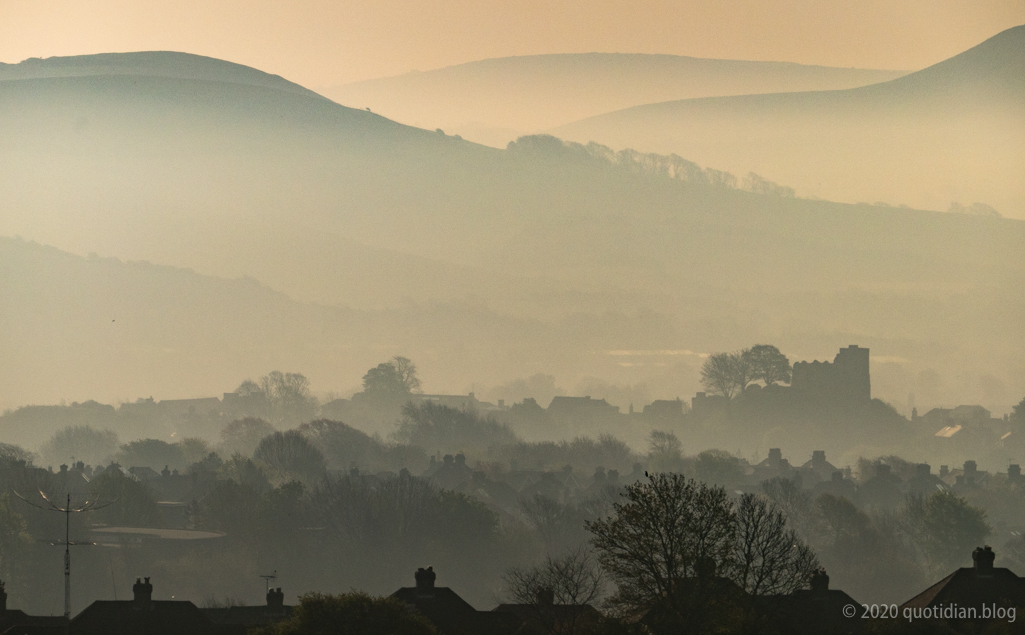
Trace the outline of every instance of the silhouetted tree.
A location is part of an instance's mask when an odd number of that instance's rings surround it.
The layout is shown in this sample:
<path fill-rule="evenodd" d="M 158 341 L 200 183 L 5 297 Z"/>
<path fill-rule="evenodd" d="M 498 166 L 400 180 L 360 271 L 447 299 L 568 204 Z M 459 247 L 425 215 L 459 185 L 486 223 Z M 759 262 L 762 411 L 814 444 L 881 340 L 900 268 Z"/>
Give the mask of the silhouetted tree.
<path fill-rule="evenodd" d="M 126 467 L 144 466 L 159 471 L 164 467 L 168 466 L 173 469 L 181 469 L 187 466 L 181 446 L 156 439 L 141 439 L 123 445 L 117 455 L 117 462 Z"/>
<path fill-rule="evenodd" d="M 745 391 L 750 383 L 755 380 L 755 368 L 750 353 L 750 349 L 745 349 L 729 354 L 731 371 L 733 375 L 735 384 L 740 392 Z"/>
<path fill-rule="evenodd" d="M 323 454 L 297 430 L 290 430 L 285 432 L 276 432 L 262 439 L 254 452 L 253 460 L 266 466 L 271 473 L 281 482 L 299 480 L 313 484 L 325 474 L 325 460 Z"/>
<path fill-rule="evenodd" d="M 682 459 L 682 444 L 674 432 L 653 430 L 649 436 L 649 469 L 657 472 L 680 471 Z"/>
<path fill-rule="evenodd" d="M 111 460 L 117 451 L 119 443 L 117 434 L 110 430 L 97 430 L 87 425 L 82 426 L 68 426 L 57 431 L 40 449 L 41 456 L 45 464 L 58 465 L 62 463 L 71 463 L 71 457 L 89 464 L 103 464 Z"/>
<path fill-rule="evenodd" d="M 927 498 L 912 494 L 907 497 L 901 514 L 909 533 L 928 561 L 930 568 L 934 573 L 941 574 L 962 565 L 974 547 L 982 544 L 985 538 L 991 534 L 992 529 L 986 521 L 986 510 L 972 506 L 963 498 L 948 490 L 938 491 Z"/>
<path fill-rule="evenodd" d="M 588 524 L 600 561 L 617 585 L 617 592 L 610 600 L 612 606 L 629 613 L 655 615 L 657 632 L 718 632 L 715 628 L 734 628 L 745 614 L 756 615 L 762 610 L 757 603 L 747 606 L 742 591 L 752 595 L 771 595 L 789 592 L 801 587 L 819 564 L 810 548 L 787 525 L 784 513 L 769 502 L 754 495 L 744 495 L 734 506 L 724 489 L 689 480 L 678 474 L 656 473 L 647 481 L 627 486 L 623 495 L 627 502 L 615 504 L 612 516 Z"/>
<path fill-rule="evenodd" d="M 261 418 L 248 417 L 229 422 L 221 431 L 221 445 L 218 450 L 222 456 L 232 456 L 236 454 L 251 456 L 261 440 L 265 437 L 274 433 L 275 429 L 271 424 Z"/>
<path fill-rule="evenodd" d="M 268 402 L 273 420 L 284 423 L 297 423 L 311 419 L 316 413 L 318 405 L 316 398 L 311 396 L 309 386 L 309 380 L 303 375 L 299 373 L 282 373 L 278 371 L 274 371 L 261 378 L 259 385 Z"/>
<path fill-rule="evenodd" d="M 0 464 L 24 461 L 26 464 L 32 464 L 38 457 L 32 452 L 25 449 L 18 445 L 0 442 Z"/>
<path fill-rule="evenodd" d="M 590 552 L 583 548 L 579 548 L 561 557 L 548 557 L 539 565 L 528 567 L 516 567 L 509 569 L 503 577 L 510 602 L 532 607 L 534 621 L 547 633 L 554 635 L 571 635 L 592 631 L 594 627 L 594 613 L 564 608 L 596 604 L 604 596 L 608 581 L 600 565 Z M 558 613 L 553 609 L 553 605 L 562 605 Z"/>
<path fill-rule="evenodd" d="M 176 444 L 180 447 L 184 461 L 188 465 L 199 462 L 208 457 L 211 453 L 211 449 L 208 443 L 204 439 L 195 437 L 192 437 L 183 439 Z"/>
<path fill-rule="evenodd" d="M 625 486 L 624 494 L 625 502 L 615 502 L 612 516 L 587 523 L 601 563 L 616 584 L 617 590 L 610 600 L 611 604 L 622 611 L 640 614 L 658 605 L 678 623 L 685 623 L 690 619 L 687 610 L 691 605 L 689 596 L 702 564 L 709 561 L 720 570 L 726 569 L 733 557 L 736 533 L 736 518 L 724 489 L 704 485 L 678 474 L 656 473 L 647 481 Z"/>
<path fill-rule="evenodd" d="M 758 596 L 773 595 L 787 595 L 803 587 L 811 574 L 819 568 L 819 562 L 810 548 L 793 530 L 788 528 L 786 515 L 767 500 L 753 494 L 743 494 L 736 505 L 737 536 L 733 558 L 734 579 L 747 593 Z"/>
<path fill-rule="evenodd" d="M 410 359 L 401 356 L 397 356 L 393 358 L 392 362 L 396 369 L 400 380 L 409 393 L 417 393 L 421 392 L 421 383 L 417 375 L 417 369 L 414 363 Z"/>
<path fill-rule="evenodd" d="M 471 449 L 485 450 L 492 446 L 508 444 L 516 442 L 516 436 L 505 424 L 501 424 L 490 418 L 482 417 L 474 411 L 457 409 L 429 402 L 425 402 L 418 405 L 408 403 L 402 410 L 403 417 L 395 436 L 403 442 L 430 450 L 455 451 Z"/>
<path fill-rule="evenodd" d="M 538 493 L 531 497 L 520 499 L 519 506 L 529 524 L 538 534 L 545 545 L 547 555 L 552 555 L 558 552 L 575 529 L 582 528 L 583 520 L 571 504 L 560 502 L 548 496 Z"/>
<path fill-rule="evenodd" d="M 380 441 L 342 422 L 320 419 L 302 425 L 297 429 L 316 446 L 324 455 L 329 465 L 337 469 L 348 469 L 352 467 L 366 467 L 380 462 L 385 449 Z"/>
<path fill-rule="evenodd" d="M 744 476 L 743 471 L 737 458 L 731 454 L 722 450 L 713 449 L 701 452 L 698 456 L 695 465 L 695 476 L 701 481 L 710 485 L 714 484 L 732 488 L 736 486 Z"/>
<path fill-rule="evenodd" d="M 271 487 L 268 479 L 263 470 L 248 457 L 238 452 L 222 464 L 219 471 L 223 477 L 251 490 L 258 494 L 262 494 Z"/>
<path fill-rule="evenodd" d="M 159 527 L 162 519 L 156 498 L 144 483 L 135 480 L 116 469 L 108 469 L 91 482 L 94 497 L 102 503 L 112 502 L 114 503 L 92 512 L 90 520 L 114 526 Z"/>
<path fill-rule="evenodd" d="M 16 575 L 20 572 L 25 549 L 31 544 L 31 537 L 28 533 L 27 525 L 23 517 L 15 508 L 10 495 L 5 492 L 0 494 L 0 579 L 7 580 L 17 580 L 20 576 Z"/>
<path fill-rule="evenodd" d="M 776 477 L 762 482 L 761 486 L 762 492 L 778 508 L 783 512 L 788 521 L 789 526 L 797 530 L 800 536 L 807 539 L 811 536 L 815 520 L 811 495 L 802 488 L 798 480 Z"/>
<path fill-rule="evenodd" d="M 411 394 L 420 392 L 421 383 L 418 378 L 415 364 L 408 358 L 397 356 L 390 361 L 382 363 L 376 367 L 369 370 L 363 378 L 364 395 L 378 399 L 399 400 L 406 398 Z"/>
<path fill-rule="evenodd" d="M 710 393 L 723 396 L 730 400 L 742 389 L 737 380 L 734 356 L 728 353 L 716 353 L 707 357 L 701 368 L 701 384 Z"/>
<path fill-rule="evenodd" d="M 1020 424 L 1025 424 L 1025 397 L 1019 403 L 1012 407 L 1011 418 Z"/>
<path fill-rule="evenodd" d="M 745 352 L 753 369 L 752 378 L 756 380 L 761 380 L 768 386 L 778 383 L 789 384 L 791 380 L 792 368 L 788 358 L 779 351 L 774 345 L 757 345 Z"/>
<path fill-rule="evenodd" d="M 255 631 L 256 635 L 436 635 L 437 631 L 430 621 L 416 611 L 410 611 L 406 605 L 397 599 L 372 597 L 362 591 L 347 594 L 327 595 L 316 593 L 308 593 L 301 596 L 299 604 L 288 619 Z"/>

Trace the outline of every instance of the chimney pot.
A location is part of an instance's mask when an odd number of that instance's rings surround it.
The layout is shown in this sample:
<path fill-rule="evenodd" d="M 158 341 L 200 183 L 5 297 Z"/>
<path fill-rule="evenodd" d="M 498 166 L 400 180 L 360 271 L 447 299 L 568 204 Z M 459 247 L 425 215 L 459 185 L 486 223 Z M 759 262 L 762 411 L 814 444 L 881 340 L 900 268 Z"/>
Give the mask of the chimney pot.
<path fill-rule="evenodd" d="M 812 591 L 816 593 L 825 592 L 829 590 L 829 577 L 825 570 L 826 569 L 819 569 L 810 575 L 810 586 Z"/>
<path fill-rule="evenodd" d="M 148 576 L 143 579 L 137 578 L 136 582 L 133 586 L 134 601 L 137 608 L 147 608 L 151 605 L 153 587 Z"/>
<path fill-rule="evenodd" d="M 990 546 L 987 545 L 983 548 L 976 548 L 972 554 L 975 570 L 977 575 L 992 575 L 994 567 L 995 554 Z"/>
<path fill-rule="evenodd" d="M 431 565 L 426 569 L 420 568 L 415 572 L 416 592 L 418 596 L 433 596 L 435 587 L 436 575 L 433 571 L 433 567 Z"/>
<path fill-rule="evenodd" d="M 284 595 L 281 588 L 272 588 L 267 592 L 266 599 L 268 608 L 278 610 L 283 609 Z"/>

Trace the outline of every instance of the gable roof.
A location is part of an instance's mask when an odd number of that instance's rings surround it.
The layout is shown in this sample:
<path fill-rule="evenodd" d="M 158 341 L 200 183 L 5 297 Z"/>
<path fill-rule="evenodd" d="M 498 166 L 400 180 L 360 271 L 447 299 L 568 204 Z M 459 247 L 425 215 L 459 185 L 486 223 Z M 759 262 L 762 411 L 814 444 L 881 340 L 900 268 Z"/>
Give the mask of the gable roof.
<path fill-rule="evenodd" d="M 430 594 L 421 594 L 416 587 L 403 587 L 390 596 L 426 614 L 434 613 L 458 616 L 472 615 L 478 611 L 451 589 L 447 587 L 434 587 Z"/>
<path fill-rule="evenodd" d="M 129 600 L 125 601 L 96 601 L 71 620 L 71 633 L 77 635 L 235 635 L 239 629 L 215 624 L 197 607 L 190 601 L 149 601 L 144 603 Z"/>
<path fill-rule="evenodd" d="M 954 604 L 967 607 L 995 603 L 999 605 L 1016 606 L 1025 605 L 1025 581 L 1006 568 L 994 568 L 984 573 L 974 568 L 960 568 L 906 602 L 900 607 L 921 608 Z"/>
<path fill-rule="evenodd" d="M 0 633 L 7 635 L 64 635 L 65 618 L 61 616 L 31 616 L 20 610 L 7 609 L 0 612 Z"/>

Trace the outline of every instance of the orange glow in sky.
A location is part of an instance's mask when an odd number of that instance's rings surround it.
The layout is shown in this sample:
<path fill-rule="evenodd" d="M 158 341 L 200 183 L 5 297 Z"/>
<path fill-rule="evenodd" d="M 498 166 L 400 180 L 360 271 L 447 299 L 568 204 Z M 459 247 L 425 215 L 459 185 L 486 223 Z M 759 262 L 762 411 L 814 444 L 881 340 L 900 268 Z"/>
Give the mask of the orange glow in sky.
<path fill-rule="evenodd" d="M 1025 23 L 1025 0 L 775 0 L 682 0 L 674 2 L 659 0 L 296 0 L 292 2 L 220 0 L 0 0 L 0 61 L 11 63 L 34 57 L 143 50 L 176 50 L 212 56 L 250 65 L 314 88 L 495 57 L 544 53 L 601 52 L 667 53 L 700 57 L 781 61 L 866 68 L 919 69 L 958 53 L 1007 28 Z"/>

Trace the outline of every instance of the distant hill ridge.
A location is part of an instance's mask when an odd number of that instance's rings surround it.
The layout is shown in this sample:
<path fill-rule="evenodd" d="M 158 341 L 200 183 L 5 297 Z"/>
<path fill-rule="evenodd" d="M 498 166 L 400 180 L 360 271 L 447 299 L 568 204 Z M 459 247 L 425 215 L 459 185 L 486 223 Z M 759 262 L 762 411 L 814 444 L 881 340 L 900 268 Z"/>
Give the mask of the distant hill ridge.
<path fill-rule="evenodd" d="M 323 88 L 321 92 L 342 104 L 370 108 L 398 121 L 428 128 L 442 127 L 472 140 L 501 147 L 516 137 L 588 116 L 639 104 L 686 98 L 845 88 L 886 81 L 902 75 L 908 71 L 836 68 L 792 63 L 708 59 L 671 55 L 612 53 L 534 55 L 488 59 L 438 69 Z"/>
<path fill-rule="evenodd" d="M 1020 312 L 1025 222 L 772 196 L 640 173 L 606 162 L 566 159 L 575 148 L 551 142 L 529 153 L 488 148 L 433 131 L 415 128 L 311 94 L 227 80 L 249 72 L 212 61 L 214 79 L 171 76 L 131 73 L 38 77 L 0 83 L 0 235 L 22 235 L 79 255 L 94 252 L 176 265 L 228 279 L 249 275 L 303 302 L 354 307 L 352 312 L 289 302 L 264 290 L 164 270 L 73 259 L 70 269 L 0 265 L 0 358 L 14 360 L 0 377 L 5 399 L 21 402 L 102 396 L 101 384 L 122 386 L 127 396 L 161 383 L 185 394 L 277 368 L 345 383 L 394 353 L 420 360 L 444 386 L 463 387 L 468 379 L 493 383 L 542 371 L 571 378 L 585 372 L 630 383 L 664 381 L 665 373 L 599 353 L 611 350 L 727 350 L 766 340 L 801 354 L 806 342 L 857 342 L 916 363 L 890 384 L 889 395 L 907 395 L 916 372 L 931 368 L 946 377 L 991 374 L 1010 386 L 1020 386 L 1019 357 L 999 357 L 1021 346 Z M 701 158 L 690 145 L 678 155 L 745 176 L 727 163 Z M 760 175 L 805 190 L 779 171 L 778 160 Z M 2 243 L 2 250 L 58 257 L 51 252 Z M 784 148 L 777 139 L 768 147 L 776 158 Z M 947 148 L 928 157 L 960 157 Z M 101 368 L 116 368 L 118 376 L 102 377 Z"/>
<path fill-rule="evenodd" d="M 310 96 L 321 97 L 317 93 L 283 78 L 251 67 L 211 57 L 172 51 L 145 51 L 141 52 L 113 53 L 47 58 L 30 58 L 16 64 L 0 64 L 0 81 L 26 79 L 59 78 L 112 75 L 128 75 L 226 82 L 275 89 Z"/>
<path fill-rule="evenodd" d="M 795 187 L 800 194 L 845 201 L 884 201 L 934 209 L 946 209 L 954 202 L 982 201 L 1011 216 L 1025 217 L 1025 191 L 1018 173 L 1025 159 L 1025 25 L 1003 31 L 963 53 L 906 76 L 872 85 L 842 89 L 663 101 L 610 112 L 551 129 L 553 135 L 579 142 L 594 141 L 614 147 L 631 147 L 642 152 L 676 153 L 695 161 L 740 173 L 752 171 Z"/>

